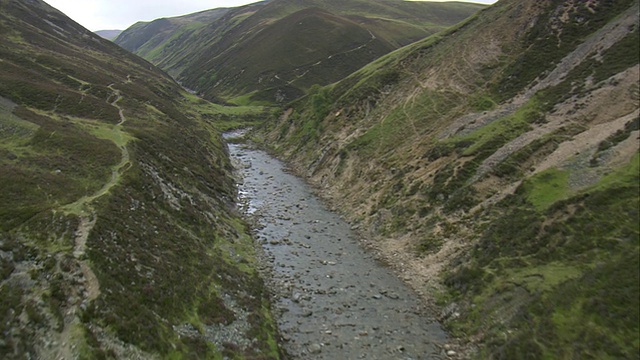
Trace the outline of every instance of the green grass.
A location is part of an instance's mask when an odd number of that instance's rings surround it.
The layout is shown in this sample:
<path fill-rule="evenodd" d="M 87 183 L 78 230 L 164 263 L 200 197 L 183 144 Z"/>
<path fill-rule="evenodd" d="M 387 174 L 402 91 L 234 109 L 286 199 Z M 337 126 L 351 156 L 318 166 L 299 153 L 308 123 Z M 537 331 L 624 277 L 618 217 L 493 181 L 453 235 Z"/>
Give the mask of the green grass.
<path fill-rule="evenodd" d="M 102 319 L 112 325 L 119 337 L 150 351 L 177 358 L 191 358 L 199 353 L 215 359 L 223 351 L 238 357 L 245 353 L 243 349 L 230 350 L 214 349 L 201 339 L 177 338 L 170 328 L 158 323 L 153 314 L 160 313 L 174 325 L 190 323 L 201 329 L 208 324 L 227 323 L 233 319 L 233 313 L 226 309 L 221 299 L 221 293 L 229 294 L 245 308 L 254 309 L 263 298 L 263 286 L 256 277 L 252 240 L 247 234 L 244 225 L 224 211 L 226 207 L 222 198 L 232 196 L 231 182 L 226 172 L 229 168 L 220 140 L 215 131 L 216 123 L 207 117 L 214 114 L 217 107 L 198 102 L 186 101 L 185 106 L 193 118 L 183 120 L 191 123 L 188 127 L 171 121 L 156 124 L 151 128 L 129 128 L 135 140 L 128 144 L 132 159 L 144 158 L 171 187 L 192 195 L 191 201 L 176 195 L 179 208 L 149 197 L 149 193 L 163 194 L 160 185 L 145 175 L 146 171 L 134 163 L 123 175 L 119 183 L 110 190 L 110 195 L 97 200 L 99 220 L 89 241 L 91 249 L 89 256 L 95 267 L 102 288 L 113 290 L 114 296 L 106 295 L 100 305 L 102 310 L 90 313 L 90 317 Z M 125 227 L 117 220 L 119 212 L 130 212 L 131 202 L 142 204 L 147 209 L 134 220 L 144 224 L 143 228 Z M 125 259 L 133 253 L 145 269 L 153 269 L 152 281 L 128 262 L 117 268 L 112 266 L 108 259 Z M 118 295 L 121 283 L 132 284 L 125 299 Z M 252 328 L 260 328 L 264 319 L 258 316 L 252 324 Z M 139 325 L 155 329 L 153 333 L 138 332 Z M 113 233 L 119 234 L 117 241 L 105 241 Z M 120 239 L 135 238 L 136 242 L 127 242 Z M 249 349 L 246 356 L 250 357 L 254 350 Z M 164 259 L 162 263 L 156 262 L 157 257 Z M 177 169 L 174 162 L 181 163 Z M 156 157 L 160 152 L 164 157 Z"/>
<path fill-rule="evenodd" d="M 634 182 L 636 187 L 638 187 L 638 182 L 640 171 L 640 155 L 637 152 L 629 164 L 608 174 L 592 188 L 596 191 L 628 186 L 633 186 Z"/>
<path fill-rule="evenodd" d="M 121 127 L 111 125 L 103 124 L 92 124 L 88 125 L 88 129 L 91 134 L 98 138 L 112 141 L 116 146 L 121 147 L 126 146 L 129 141 L 133 140 L 132 136 L 122 130 Z"/>
<path fill-rule="evenodd" d="M 466 135 L 459 136 L 446 140 L 455 143 L 471 143 L 471 145 L 465 149 L 462 155 L 467 156 L 475 155 L 481 149 L 491 142 L 499 141 L 500 145 L 506 143 L 531 129 L 531 123 L 542 121 L 544 118 L 540 111 L 537 99 L 533 98 L 528 103 L 521 107 L 512 115 L 506 116 L 496 120 Z"/>
<path fill-rule="evenodd" d="M 474 111 L 480 112 L 485 111 L 493 110 L 497 105 L 494 99 L 493 99 L 487 94 L 480 93 L 474 96 L 470 101 L 470 105 Z"/>
<path fill-rule="evenodd" d="M 257 90 L 249 93 L 237 96 L 232 98 L 228 100 L 229 103 L 234 104 L 240 107 L 259 107 L 270 106 L 273 104 L 267 101 L 261 100 L 253 100 L 253 96 L 257 94 Z"/>
<path fill-rule="evenodd" d="M 422 133 L 441 121 L 443 116 L 440 111 L 444 112 L 453 107 L 460 98 L 459 94 L 452 92 L 445 92 L 425 91 L 409 104 L 399 105 L 385 113 L 384 117 L 380 122 L 373 125 L 361 136 L 350 143 L 346 149 L 350 151 L 356 151 L 365 156 L 385 153 L 394 149 L 399 145 L 420 137 Z"/>
<path fill-rule="evenodd" d="M 239 241 L 235 242 L 228 242 L 221 239 L 215 243 L 217 244 L 211 249 L 211 252 L 225 259 L 226 262 L 230 264 L 235 264 L 239 270 L 248 275 L 256 275 L 256 271 L 254 264 L 258 261 L 255 256 L 255 249 L 252 238 L 248 234 L 248 229 L 245 223 L 238 221 L 232 221 L 231 224 L 233 227 L 240 235 Z"/>
<path fill-rule="evenodd" d="M 561 349 L 550 347 L 545 350 L 549 356 L 576 356 L 585 348 L 590 348 L 593 355 L 600 359 L 633 358 L 639 356 L 640 340 L 637 336 L 639 316 L 639 300 L 637 267 L 640 265 L 637 250 L 610 260 L 587 272 L 583 278 L 570 282 L 550 300 L 560 302 L 550 317 L 556 329 L 554 333 L 562 343 L 582 343 L 583 345 L 573 349 Z M 612 283 L 611 279 L 615 279 L 616 284 Z"/>
<path fill-rule="evenodd" d="M 219 132 L 223 132 L 240 128 L 244 128 L 253 126 L 262 123 L 272 109 L 268 107 L 259 105 L 240 105 L 236 106 L 230 105 L 223 105 L 207 102 L 193 95 L 189 94 L 186 97 L 190 107 L 199 118 L 212 124 Z"/>
<path fill-rule="evenodd" d="M 500 263 L 500 259 L 495 259 L 496 264 L 501 264 L 494 268 L 488 267 L 481 270 L 468 270 L 466 277 L 472 276 L 477 281 L 483 283 L 472 296 L 472 302 L 477 305 L 471 311 L 466 322 L 459 327 L 455 327 L 456 331 L 485 331 L 496 325 L 487 323 L 487 319 L 506 319 L 505 323 L 509 323 L 508 313 L 528 302 L 531 297 L 551 295 L 561 285 L 567 281 L 581 277 L 583 272 L 579 267 L 561 262 L 553 262 L 545 264 L 514 268 L 506 268 Z M 513 259 L 504 259 L 506 264 Z M 500 314 L 504 311 L 505 317 Z"/>
<path fill-rule="evenodd" d="M 569 186 L 568 181 L 570 172 L 556 169 L 549 169 L 527 180 L 524 186 L 527 196 L 527 200 L 532 203 L 535 208 L 539 211 L 544 211 L 557 201 L 564 199 L 570 196 Z"/>
<path fill-rule="evenodd" d="M 232 104 L 236 104 L 236 106 L 226 106 L 205 101 L 194 95 L 188 94 L 186 97 L 190 103 L 196 106 L 196 110 L 203 115 L 216 115 L 220 114 L 227 115 L 256 115 L 265 111 L 265 106 L 248 104 L 243 104 L 243 99 L 247 101 L 247 97 L 240 98 L 237 102 L 231 101 Z"/>
<path fill-rule="evenodd" d="M 465 333 L 482 331 L 485 335 L 485 345 L 478 357 L 518 358 L 523 353 L 536 354 L 534 358 L 575 358 L 589 355 L 598 358 L 635 358 L 638 353 L 638 259 L 640 239 L 638 204 L 638 186 L 640 166 L 640 155 L 636 154 L 631 162 L 604 177 L 596 184 L 577 193 L 569 192 L 565 183 L 570 172 L 552 169 L 528 179 L 512 197 L 506 199 L 490 213 L 493 219 L 473 251 L 473 260 L 449 275 L 446 282 L 454 299 L 471 297 L 474 305 L 463 321 L 454 321 L 451 325 L 454 331 Z M 506 331 L 510 331 L 515 335 L 504 337 Z"/>
<path fill-rule="evenodd" d="M 556 287 L 568 280 L 578 278 L 582 275 L 583 270 L 575 265 L 562 262 L 551 262 L 544 265 L 527 267 L 513 271 L 510 275 L 510 281 L 526 288 L 530 293 L 547 292 L 553 291 Z"/>

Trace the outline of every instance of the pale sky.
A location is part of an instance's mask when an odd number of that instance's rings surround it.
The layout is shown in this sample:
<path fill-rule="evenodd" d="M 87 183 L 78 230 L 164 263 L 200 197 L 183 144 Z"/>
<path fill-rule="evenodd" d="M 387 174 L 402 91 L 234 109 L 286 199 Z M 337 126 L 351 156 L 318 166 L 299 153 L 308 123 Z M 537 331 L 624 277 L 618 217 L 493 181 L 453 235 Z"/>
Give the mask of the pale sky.
<path fill-rule="evenodd" d="M 122 31 L 138 21 L 150 21 L 158 18 L 178 16 L 209 9 L 224 7 L 234 7 L 256 2 L 259 0 L 43 0 L 50 5 L 56 8 L 91 31 L 117 29 Z M 491 4 L 497 0 L 473 0 L 468 2 Z"/>

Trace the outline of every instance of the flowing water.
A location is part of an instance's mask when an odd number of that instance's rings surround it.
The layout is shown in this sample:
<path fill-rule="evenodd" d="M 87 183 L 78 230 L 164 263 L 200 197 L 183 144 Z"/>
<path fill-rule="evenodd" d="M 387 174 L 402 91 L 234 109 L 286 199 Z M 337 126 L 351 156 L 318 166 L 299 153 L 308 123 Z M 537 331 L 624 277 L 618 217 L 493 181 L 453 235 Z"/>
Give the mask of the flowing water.
<path fill-rule="evenodd" d="M 349 225 L 338 215 L 330 211 L 318 200 L 305 182 L 287 172 L 283 164 L 264 152 L 243 144 L 229 144 L 230 152 L 240 176 L 239 191 L 242 206 L 246 214 L 254 220 L 256 234 L 271 264 L 271 284 L 276 295 L 274 306 L 285 349 L 295 359 L 437 359 L 446 358 L 441 347 L 448 338 L 437 322 L 424 313 L 417 296 L 386 268 L 360 247 Z"/>

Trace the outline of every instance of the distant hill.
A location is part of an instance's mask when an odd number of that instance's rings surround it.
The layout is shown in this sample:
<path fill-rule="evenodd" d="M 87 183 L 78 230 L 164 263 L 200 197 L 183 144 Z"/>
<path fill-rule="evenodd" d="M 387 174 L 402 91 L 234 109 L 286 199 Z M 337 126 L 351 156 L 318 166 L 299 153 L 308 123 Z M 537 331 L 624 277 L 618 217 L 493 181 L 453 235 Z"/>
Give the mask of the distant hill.
<path fill-rule="evenodd" d="M 393 50 L 439 31 L 464 19 L 484 7 L 478 4 L 456 3 L 411 2 L 398 0 L 295 0 L 274 0 L 231 9 L 217 9 L 177 18 L 159 19 L 149 23 L 139 23 L 126 30 L 116 39 L 116 43 L 156 64 L 184 84 L 211 99 L 224 99 L 238 103 L 250 101 L 282 102 L 301 97 L 313 84 L 325 85 L 339 80 L 369 62 Z"/>
<path fill-rule="evenodd" d="M 246 227 L 233 208 L 236 192 L 226 148 L 212 121 L 228 110 L 190 95 L 162 71 L 145 60 L 90 32 L 42 1 L 0 0 L 0 359 L 107 359 L 278 358 L 278 349 L 266 291 L 256 271 L 253 244 Z M 210 336 L 233 331 L 233 336 L 213 341 Z M 226 329 L 236 319 L 243 322 L 242 328 Z M 233 114 L 248 110 L 234 107 Z"/>
<path fill-rule="evenodd" d="M 359 229 L 368 246 L 428 300 L 441 306 L 440 320 L 469 347 L 454 350 L 462 357 L 482 359 L 639 359 L 640 269 L 640 50 L 638 1 L 502 0 L 448 30 L 392 52 L 337 82 L 311 91 L 253 134 L 311 183 Z"/>
<path fill-rule="evenodd" d="M 115 42 L 126 49 L 144 57 L 148 57 L 153 50 L 158 51 L 157 47 L 167 43 L 176 36 L 178 32 L 182 32 L 190 28 L 198 28 L 218 19 L 230 11 L 230 9 L 222 8 L 218 8 L 179 17 L 158 19 L 151 22 L 139 22 L 124 31 L 116 38 Z"/>
<path fill-rule="evenodd" d="M 108 40 L 113 40 L 119 36 L 122 32 L 124 30 L 99 30 L 94 33 Z"/>

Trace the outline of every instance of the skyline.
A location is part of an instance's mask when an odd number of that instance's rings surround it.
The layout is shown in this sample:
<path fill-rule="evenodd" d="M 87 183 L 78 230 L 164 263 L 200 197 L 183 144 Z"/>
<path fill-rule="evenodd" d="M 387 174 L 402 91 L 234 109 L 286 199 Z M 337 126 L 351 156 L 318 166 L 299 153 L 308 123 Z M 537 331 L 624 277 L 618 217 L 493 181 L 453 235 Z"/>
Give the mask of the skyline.
<path fill-rule="evenodd" d="M 179 16 L 210 9 L 226 7 L 236 7 L 258 2 L 254 0 L 140 0 L 133 1 L 125 0 L 43 0 L 48 4 L 62 12 L 72 19 L 91 31 L 106 30 L 124 30 L 139 21 L 151 21 L 159 18 Z M 493 4 L 498 0 L 475 0 L 466 2 Z M 442 0 L 430 0 L 432 1 L 443 2 Z"/>

